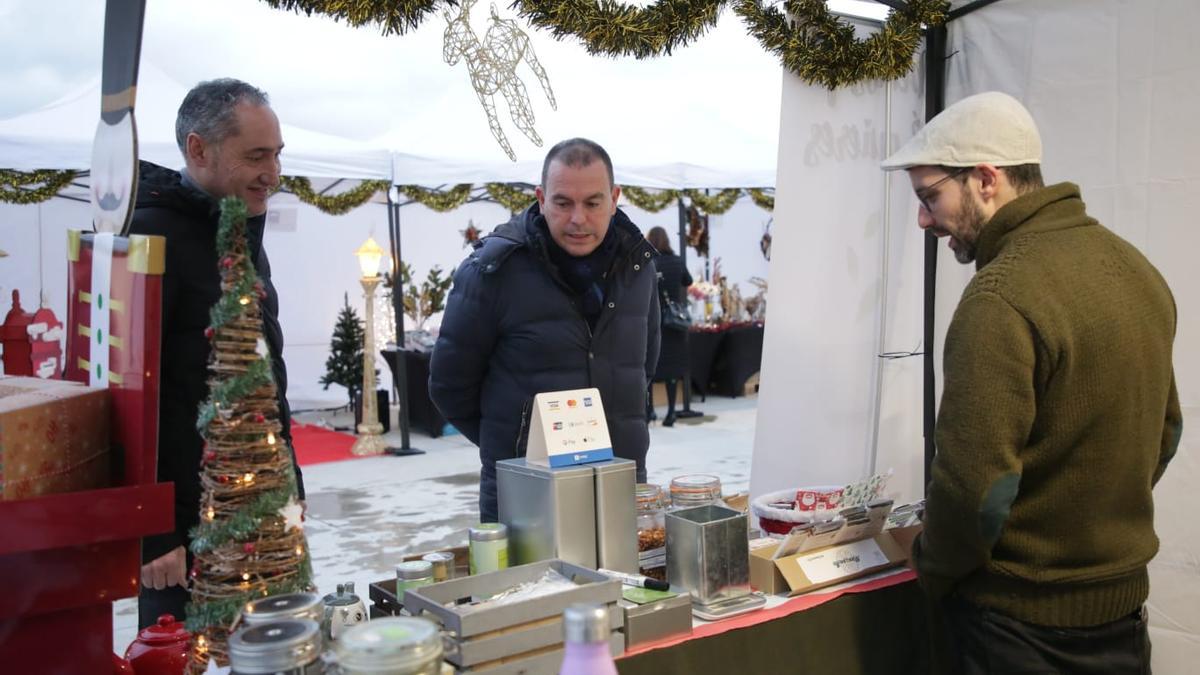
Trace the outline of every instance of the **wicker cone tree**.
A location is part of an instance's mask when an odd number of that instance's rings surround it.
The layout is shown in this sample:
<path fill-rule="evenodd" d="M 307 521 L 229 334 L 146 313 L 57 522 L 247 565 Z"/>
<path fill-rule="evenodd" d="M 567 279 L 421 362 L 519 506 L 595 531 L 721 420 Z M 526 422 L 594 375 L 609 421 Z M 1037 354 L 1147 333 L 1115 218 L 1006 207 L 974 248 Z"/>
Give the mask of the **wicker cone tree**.
<path fill-rule="evenodd" d="M 187 608 L 187 628 L 193 633 L 189 673 L 202 673 L 212 658 L 220 665 L 228 665 L 227 639 L 245 603 L 258 597 L 306 590 L 311 587 L 311 563 L 303 529 L 290 448 L 282 438 L 276 389 L 263 332 L 260 302 L 266 295 L 246 248 L 246 205 L 237 198 L 221 200 L 221 217 L 217 237 L 223 296 L 211 310 L 211 327 L 205 332 L 213 346 L 209 369 L 210 398 L 200 407 L 197 426 L 205 441 L 201 469 L 200 524 L 191 532 L 195 560 L 191 571 L 192 601 Z"/>

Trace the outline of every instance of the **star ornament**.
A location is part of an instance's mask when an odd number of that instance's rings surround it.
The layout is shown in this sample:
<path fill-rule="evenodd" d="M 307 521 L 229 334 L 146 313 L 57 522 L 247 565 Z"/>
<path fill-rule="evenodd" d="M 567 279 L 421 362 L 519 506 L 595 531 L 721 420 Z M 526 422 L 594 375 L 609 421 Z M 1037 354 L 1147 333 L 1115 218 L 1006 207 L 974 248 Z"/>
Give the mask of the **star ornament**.
<path fill-rule="evenodd" d="M 270 355 L 268 346 L 264 338 L 258 338 L 256 345 L 256 352 L 260 357 L 264 359 L 268 359 Z"/>
<path fill-rule="evenodd" d="M 287 504 L 278 511 L 278 515 L 284 519 L 285 523 L 285 529 L 302 528 L 302 523 L 303 507 L 293 498 L 289 499 Z"/>

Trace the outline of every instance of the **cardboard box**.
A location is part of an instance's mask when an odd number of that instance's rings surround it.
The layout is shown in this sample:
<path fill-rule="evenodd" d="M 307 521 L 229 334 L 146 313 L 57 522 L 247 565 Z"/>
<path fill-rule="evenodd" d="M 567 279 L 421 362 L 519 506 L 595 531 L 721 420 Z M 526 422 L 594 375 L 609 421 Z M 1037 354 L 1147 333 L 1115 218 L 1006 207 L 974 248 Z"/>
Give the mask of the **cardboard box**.
<path fill-rule="evenodd" d="M 0 500 L 24 499 L 43 495 L 104 488 L 112 484 L 112 469 L 110 455 L 110 399 L 108 390 L 88 387 L 74 382 L 21 377 L 2 377 L 0 381 Z"/>
<path fill-rule="evenodd" d="M 763 593 L 794 595 L 826 587 L 902 564 L 907 561 L 910 549 L 900 542 L 905 536 L 910 544 L 915 534 L 903 532 L 901 537 L 893 536 L 893 530 L 887 530 L 871 537 L 806 551 L 783 557 L 777 560 L 771 559 L 779 545 L 752 546 L 750 553 L 751 585 Z M 919 526 L 901 530 L 921 530 Z"/>

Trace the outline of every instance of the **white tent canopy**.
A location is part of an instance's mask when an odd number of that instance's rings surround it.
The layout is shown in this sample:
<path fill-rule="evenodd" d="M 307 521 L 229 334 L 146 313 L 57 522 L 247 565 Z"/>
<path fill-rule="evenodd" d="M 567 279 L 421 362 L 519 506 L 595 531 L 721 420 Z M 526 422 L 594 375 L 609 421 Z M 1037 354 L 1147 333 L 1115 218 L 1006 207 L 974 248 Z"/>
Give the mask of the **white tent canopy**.
<path fill-rule="evenodd" d="M 174 116 L 186 90 L 200 80 L 236 76 L 267 91 L 283 125 L 285 175 L 339 178 L 391 178 L 396 183 L 435 187 L 454 183 L 537 182 L 545 149 L 558 140 L 581 135 L 602 143 L 613 158 L 619 183 L 665 188 L 770 187 L 774 185 L 780 81 L 778 61 L 755 41 L 730 11 L 711 32 L 669 58 L 641 61 L 592 57 L 575 41 L 557 42 L 543 32 L 529 30 L 532 48 L 548 74 L 558 107 L 552 109 L 531 69 L 519 67 L 543 142 L 539 148 L 522 135 L 511 121 L 503 97 L 495 96 L 499 120 L 520 161 L 511 163 L 493 138 L 464 63 L 451 67 L 442 61 L 444 20 L 438 12 L 410 34 L 384 37 L 371 28 L 354 29 L 329 20 L 273 10 L 258 0 L 217 0 L 199 5 L 166 0 L 148 3 L 136 103 L 141 159 L 174 167 L 182 164 L 174 140 Z M 88 169 L 100 98 L 98 78 L 48 106 L 0 122 L 0 169 Z M 101 26 L 103 3 L 84 3 L 74 10 L 81 20 L 91 13 Z M 473 16 L 476 33 L 486 31 L 487 6 L 476 5 Z M 21 12 L 52 14 L 61 10 L 45 6 Z M 99 48 L 94 63 L 78 64 L 99 74 Z M 270 50 L 263 50 L 264 35 L 269 36 Z"/>

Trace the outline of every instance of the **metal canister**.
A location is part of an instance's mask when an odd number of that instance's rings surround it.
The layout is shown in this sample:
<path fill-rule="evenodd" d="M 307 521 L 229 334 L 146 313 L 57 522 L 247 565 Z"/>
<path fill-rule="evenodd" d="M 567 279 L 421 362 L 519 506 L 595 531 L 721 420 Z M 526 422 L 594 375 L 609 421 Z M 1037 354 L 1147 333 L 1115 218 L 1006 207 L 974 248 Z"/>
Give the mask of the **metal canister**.
<path fill-rule="evenodd" d="M 454 554 L 447 552 L 433 552 L 423 556 L 422 560 L 429 562 L 432 566 L 432 573 L 434 584 L 454 577 Z"/>
<path fill-rule="evenodd" d="M 322 644 L 321 631 L 317 622 L 307 619 L 286 619 L 247 627 L 234 633 L 228 641 L 229 655 L 233 675 L 323 675 L 324 668 L 321 658 Z"/>
<path fill-rule="evenodd" d="M 441 672 L 443 651 L 442 638 L 437 626 L 427 619 L 412 617 L 385 617 L 349 628 L 334 646 L 333 651 L 337 666 L 344 675 L 436 675 Z"/>
<path fill-rule="evenodd" d="M 396 567 L 397 585 L 396 591 L 397 597 L 402 598 L 405 590 L 427 585 L 433 583 L 433 566 L 429 561 L 421 560 L 413 560 L 399 563 Z"/>
<path fill-rule="evenodd" d="M 469 529 L 469 566 L 471 575 L 495 571 L 508 568 L 508 527 L 502 523 L 481 523 Z"/>
<path fill-rule="evenodd" d="M 287 619 L 309 619 L 319 623 L 323 620 L 324 607 L 321 597 L 314 593 L 301 592 L 269 596 L 248 602 L 242 611 L 242 621 L 248 625 L 255 625 Z"/>

